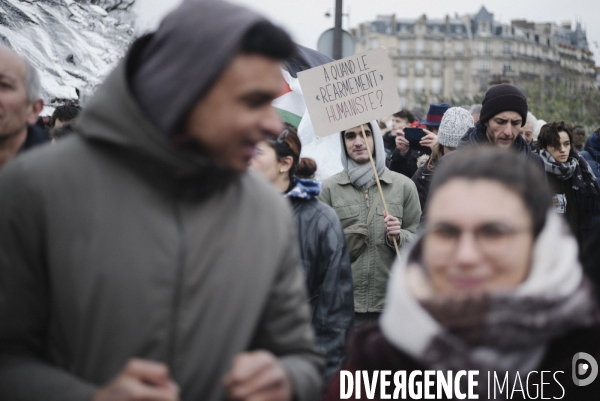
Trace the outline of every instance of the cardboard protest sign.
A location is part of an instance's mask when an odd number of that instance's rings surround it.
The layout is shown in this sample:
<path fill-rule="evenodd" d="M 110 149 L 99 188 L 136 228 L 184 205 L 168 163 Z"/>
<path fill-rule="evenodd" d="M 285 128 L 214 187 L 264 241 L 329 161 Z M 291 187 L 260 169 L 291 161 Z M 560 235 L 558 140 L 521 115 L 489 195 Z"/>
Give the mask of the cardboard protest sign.
<path fill-rule="evenodd" d="M 384 48 L 378 48 L 307 70 L 297 74 L 316 135 L 321 138 L 372 120 L 390 115 L 401 109 L 401 105 L 387 53 Z"/>

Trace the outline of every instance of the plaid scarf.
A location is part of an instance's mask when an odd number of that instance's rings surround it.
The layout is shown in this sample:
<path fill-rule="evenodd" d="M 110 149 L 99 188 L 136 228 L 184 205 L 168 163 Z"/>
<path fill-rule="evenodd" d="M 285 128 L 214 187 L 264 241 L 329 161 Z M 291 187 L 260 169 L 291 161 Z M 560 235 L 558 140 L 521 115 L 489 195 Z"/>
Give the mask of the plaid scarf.
<path fill-rule="evenodd" d="M 577 152 L 572 150 L 566 163 L 558 163 L 547 150 L 541 149 L 539 154 L 544 163 L 545 171 L 556 176 L 558 180 L 564 181 L 572 178 L 572 187 L 583 194 L 587 194 L 595 196 L 600 196 L 600 187 L 594 173 L 585 159 Z"/>

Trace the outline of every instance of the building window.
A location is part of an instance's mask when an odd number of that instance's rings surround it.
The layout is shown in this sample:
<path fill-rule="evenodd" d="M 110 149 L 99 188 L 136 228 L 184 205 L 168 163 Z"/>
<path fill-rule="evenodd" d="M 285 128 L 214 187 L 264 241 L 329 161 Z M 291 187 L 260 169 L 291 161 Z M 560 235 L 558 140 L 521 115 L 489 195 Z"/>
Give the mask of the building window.
<path fill-rule="evenodd" d="M 408 52 L 408 50 L 407 41 L 403 40 L 399 42 L 399 53 L 402 54 L 407 54 Z"/>
<path fill-rule="evenodd" d="M 454 91 L 458 93 L 461 93 L 463 90 L 463 83 L 462 79 L 455 79 L 454 84 Z"/>
<path fill-rule="evenodd" d="M 416 52 L 417 54 L 421 54 L 424 53 L 424 41 L 421 39 L 417 39 L 415 44 Z"/>
<path fill-rule="evenodd" d="M 509 61 L 504 61 L 503 64 L 503 70 L 504 72 L 508 72 L 512 71 L 511 62 Z"/>
<path fill-rule="evenodd" d="M 464 44 L 462 41 L 458 41 L 454 43 L 455 51 L 456 54 L 458 55 L 462 55 L 464 51 Z"/>
<path fill-rule="evenodd" d="M 479 87 L 480 91 L 487 91 L 488 87 L 488 82 L 486 78 L 480 78 L 479 83 Z"/>
<path fill-rule="evenodd" d="M 490 53 L 490 49 L 489 42 L 485 41 L 484 42 L 480 42 L 479 45 L 480 54 L 488 54 Z"/>
<path fill-rule="evenodd" d="M 490 63 L 489 60 L 479 60 L 479 64 L 478 67 L 480 71 L 489 71 L 490 67 Z"/>
<path fill-rule="evenodd" d="M 458 34 L 463 33 L 463 27 L 461 26 L 455 26 L 454 28 L 454 32 Z"/>
<path fill-rule="evenodd" d="M 504 42 L 503 45 L 503 53 L 506 54 L 511 54 L 511 46 L 510 42 Z"/>
<path fill-rule="evenodd" d="M 462 73 L 463 69 L 463 62 L 461 61 L 455 61 L 454 66 L 455 72 L 458 73 Z"/>
<path fill-rule="evenodd" d="M 441 54 L 442 52 L 442 43 L 438 41 L 433 41 L 432 44 L 432 54 L 437 55 Z"/>
<path fill-rule="evenodd" d="M 441 91 L 441 78 L 437 77 L 431 79 L 431 92 L 434 94 L 439 94 Z"/>
<path fill-rule="evenodd" d="M 422 93 L 423 91 L 423 83 L 424 81 L 422 77 L 419 77 L 415 78 L 415 87 L 414 89 L 415 93 Z"/>
<path fill-rule="evenodd" d="M 399 66 L 398 68 L 399 74 L 406 74 L 407 72 L 407 61 L 405 60 L 400 60 L 399 62 Z"/>
<path fill-rule="evenodd" d="M 400 25 L 400 32 L 408 32 L 408 26 L 406 25 Z"/>
<path fill-rule="evenodd" d="M 441 62 L 436 60 L 437 61 L 433 61 L 432 66 L 432 73 L 435 75 L 439 75 L 441 72 Z"/>
<path fill-rule="evenodd" d="M 372 38 L 370 41 L 370 49 L 375 49 L 379 47 L 379 40 L 376 38 Z"/>
<path fill-rule="evenodd" d="M 424 72 L 424 61 L 422 60 L 416 60 L 415 63 L 415 73 L 418 74 L 423 74 Z"/>
<path fill-rule="evenodd" d="M 408 81 L 406 77 L 400 77 L 399 80 L 399 84 L 398 88 L 400 93 L 403 93 L 407 92 L 408 86 Z"/>

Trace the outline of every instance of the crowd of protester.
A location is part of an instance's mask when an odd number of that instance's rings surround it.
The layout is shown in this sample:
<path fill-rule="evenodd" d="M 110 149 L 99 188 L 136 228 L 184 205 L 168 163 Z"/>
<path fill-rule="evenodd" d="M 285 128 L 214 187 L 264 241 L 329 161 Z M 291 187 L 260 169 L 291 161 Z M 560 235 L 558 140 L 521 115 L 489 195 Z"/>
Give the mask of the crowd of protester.
<path fill-rule="evenodd" d="M 47 126 L 38 125 L 43 107 L 40 78 L 26 58 L 0 44 L 0 377 L 0 400 L 188 400 L 301 401 L 345 399 L 341 371 L 452 371 L 509 372 L 566 371 L 569 379 L 546 388 L 546 397 L 589 400 L 600 398 L 600 380 L 583 387 L 570 380 L 572 357 L 581 351 L 600 359 L 600 253 L 600 128 L 590 133 L 576 121 L 545 121 L 529 112 L 531 101 L 519 88 L 505 83 L 490 87 L 480 105 L 431 104 L 425 117 L 404 108 L 389 118 L 365 123 L 339 132 L 342 171 L 320 182 L 314 179 L 318 165 L 304 156 L 297 126 L 281 121 L 270 104 L 281 92 L 280 62 L 299 56 L 288 34 L 251 10 L 221 1 L 187 1 L 174 10 L 155 32 L 136 40 L 121 62 L 84 108 L 72 103 L 56 106 Z M 489 389 L 484 385 L 476 390 L 483 400 Z"/>

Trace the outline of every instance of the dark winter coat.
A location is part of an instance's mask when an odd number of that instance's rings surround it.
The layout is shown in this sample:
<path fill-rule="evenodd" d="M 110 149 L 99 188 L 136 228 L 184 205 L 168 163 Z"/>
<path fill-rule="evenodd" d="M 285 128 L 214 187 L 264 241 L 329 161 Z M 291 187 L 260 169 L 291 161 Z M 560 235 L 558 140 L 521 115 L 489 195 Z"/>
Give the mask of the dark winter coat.
<path fill-rule="evenodd" d="M 572 180 L 570 179 L 562 181 L 557 179 L 555 175 L 547 172 L 546 175 L 548 181 L 551 194 L 554 198 L 557 194 L 564 195 L 566 199 L 566 208 L 562 214 L 567 221 L 580 246 L 582 245 L 584 239 L 587 235 L 591 222 L 591 216 L 589 216 L 582 211 L 580 209 L 576 191 L 572 187 Z"/>
<path fill-rule="evenodd" d="M 402 174 L 409 178 L 412 178 L 418 168 L 417 163 L 418 158 L 426 154 L 430 154 L 430 152 L 422 151 L 418 151 L 411 148 L 405 156 L 401 155 L 400 151 L 396 148 L 392 154 L 390 162 L 390 170 Z"/>
<path fill-rule="evenodd" d="M 382 132 L 382 136 L 386 153 L 386 159 L 389 160 L 391 156 L 391 155 L 396 148 L 396 137 L 392 135 L 391 130 L 387 130 L 389 131 L 383 134 Z"/>
<path fill-rule="evenodd" d="M 90 401 L 98 388 L 113 379 L 133 356 L 165 363 L 174 381 L 181 387 L 181 400 L 221 401 L 224 397 L 222 381 L 237 353 L 264 348 L 276 355 L 288 374 L 297 400 L 312 401 L 320 394 L 322 358 L 316 346 L 299 258 L 296 231 L 288 203 L 255 173 L 226 173 L 203 155 L 171 145 L 144 114 L 130 93 L 125 68 L 136 54 L 139 42 L 89 101 L 76 126 L 76 133 L 52 145 L 33 150 L 11 162 L 0 175 L 0 400 Z"/>
<path fill-rule="evenodd" d="M 567 401 L 596 400 L 600 391 L 600 377 L 588 386 L 576 386 L 572 379 L 572 363 L 574 355 L 580 352 L 588 353 L 600 362 L 600 326 L 593 326 L 589 328 L 575 330 L 568 333 L 550 344 L 548 349 L 539 366 L 536 370 L 538 374 L 532 374 L 529 387 L 531 397 L 534 397 L 536 389 L 533 384 L 541 385 L 541 371 L 551 371 L 544 375 L 544 399 L 562 399 Z M 354 372 L 358 370 L 367 370 L 371 378 L 373 370 L 389 370 L 393 373 L 404 369 L 407 373 L 407 381 L 411 372 L 415 370 L 423 371 L 428 370 L 425 366 L 391 344 L 384 336 L 378 324 L 357 331 L 349 345 L 349 360 L 342 369 Z M 335 401 L 340 400 L 340 377 L 338 373 L 330 383 L 322 401 Z M 487 376 L 481 373 L 476 378 L 479 386 L 487 386 Z M 523 400 L 522 393 L 517 391 L 513 395 L 512 400 Z M 361 392 L 362 398 L 349 398 L 366 400 L 364 385 Z M 379 400 L 380 390 L 378 387 L 374 400 Z M 560 385 L 553 379 L 553 374 L 559 371 L 563 372 L 555 375 Z M 436 394 L 435 382 L 430 392 Z M 526 376 L 522 378 L 523 386 L 526 386 Z M 512 389 L 513 383 L 508 383 L 508 387 Z M 388 386 L 387 393 L 392 394 Z M 409 401 L 414 399 L 408 396 Z M 423 376 L 416 378 L 422 380 Z"/>
<path fill-rule="evenodd" d="M 590 230 L 594 222 L 600 222 L 600 200 L 597 196 L 592 198 L 592 202 L 586 201 L 582 193 L 581 188 L 577 190 L 573 188 L 573 179 L 571 178 L 562 181 L 557 179 L 556 175 L 546 172 L 549 187 L 554 203 L 558 200 L 557 195 L 564 195 L 566 199 L 566 206 L 564 212 L 560 207 L 556 210 L 565 217 L 581 249 L 589 236 Z M 579 158 L 582 168 L 588 168 L 583 166 L 585 162 L 579 154 L 573 148 L 569 157 Z M 591 180 L 593 176 L 589 174 Z"/>
<path fill-rule="evenodd" d="M 600 289 L 600 246 L 597 245 L 600 244 L 600 222 L 596 222 L 592 226 L 585 241 L 583 248 L 581 251 L 580 256 L 583 268 L 587 275 L 598 289 Z M 596 291 L 599 303 L 600 303 L 600 291 Z"/>
<path fill-rule="evenodd" d="M 45 131 L 36 125 L 29 125 L 27 131 L 27 135 L 25 141 L 17 153 L 19 154 L 36 147 L 50 142 L 49 138 Z"/>
<path fill-rule="evenodd" d="M 471 146 L 477 146 L 490 145 L 490 141 L 486 133 L 486 126 L 479 122 L 474 127 L 469 129 L 465 135 L 461 139 L 457 148 L 459 150 Z M 521 135 L 517 135 L 513 143 L 511 148 L 515 151 L 524 155 L 531 159 L 533 162 L 540 166 L 541 170 L 544 171 L 544 165 L 543 161 L 538 154 L 534 152 L 525 139 Z"/>
<path fill-rule="evenodd" d="M 586 160 L 592 169 L 598 180 L 600 181 L 600 139 L 598 136 L 598 132 L 596 132 L 588 139 L 585 145 L 584 150 L 579 153 L 586 159 Z"/>
<path fill-rule="evenodd" d="M 352 274 L 351 265 L 342 226 L 335 212 L 331 207 L 315 198 L 320 192 L 320 185 L 315 181 L 303 179 L 296 179 L 294 187 L 286 195 L 292 205 L 300 246 L 300 254 L 304 270 L 312 312 L 312 324 L 316 333 L 317 343 L 326 356 L 325 379 L 331 377 L 340 366 L 345 358 L 346 335 L 351 331 L 354 325 L 354 308 Z"/>
<path fill-rule="evenodd" d="M 433 171 L 430 171 L 427 167 L 427 161 L 425 161 L 425 165 L 420 166 L 415 173 L 412 178 L 412 180 L 415 184 L 417 189 L 420 203 L 421 207 L 421 210 L 424 210 L 428 196 L 431 183 L 433 176 Z"/>

